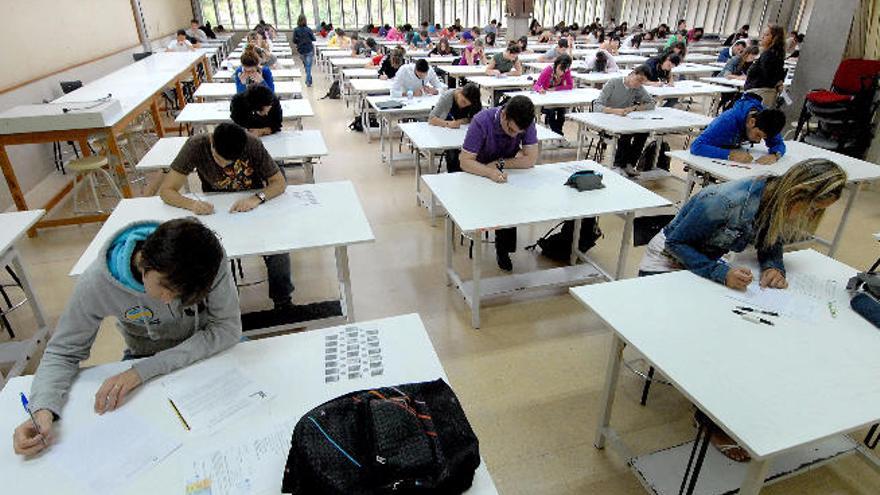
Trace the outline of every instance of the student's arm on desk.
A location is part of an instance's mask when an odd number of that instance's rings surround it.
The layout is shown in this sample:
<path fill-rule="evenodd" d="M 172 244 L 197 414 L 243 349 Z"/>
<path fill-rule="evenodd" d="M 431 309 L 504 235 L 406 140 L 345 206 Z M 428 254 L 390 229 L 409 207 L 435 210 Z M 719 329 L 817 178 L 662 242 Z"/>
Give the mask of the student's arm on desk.
<path fill-rule="evenodd" d="M 159 195 L 165 204 L 172 206 L 189 210 L 198 215 L 206 215 L 214 213 L 214 208 L 212 204 L 207 202 L 188 198 L 180 193 L 180 189 L 184 184 L 187 176 L 173 169 L 167 172 L 160 186 Z"/>
<path fill-rule="evenodd" d="M 535 145 L 529 145 L 523 146 L 521 150 L 514 158 L 508 159 L 505 162 L 505 168 L 514 169 L 524 169 L 533 168 L 536 163 L 538 155 L 538 147 L 536 143 Z"/>

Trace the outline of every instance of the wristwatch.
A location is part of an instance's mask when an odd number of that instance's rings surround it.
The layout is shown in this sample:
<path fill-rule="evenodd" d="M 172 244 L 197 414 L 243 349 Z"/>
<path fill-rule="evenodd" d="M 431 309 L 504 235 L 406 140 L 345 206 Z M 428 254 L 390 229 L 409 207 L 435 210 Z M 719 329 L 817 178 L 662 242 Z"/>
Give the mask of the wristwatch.
<path fill-rule="evenodd" d="M 496 161 L 498 162 L 498 167 L 497 167 L 499 171 L 504 172 L 505 160 L 504 158 L 500 158 Z"/>
<path fill-rule="evenodd" d="M 261 191 L 255 194 L 256 197 L 260 200 L 260 204 L 261 204 L 265 203 L 267 199 L 265 193 Z"/>

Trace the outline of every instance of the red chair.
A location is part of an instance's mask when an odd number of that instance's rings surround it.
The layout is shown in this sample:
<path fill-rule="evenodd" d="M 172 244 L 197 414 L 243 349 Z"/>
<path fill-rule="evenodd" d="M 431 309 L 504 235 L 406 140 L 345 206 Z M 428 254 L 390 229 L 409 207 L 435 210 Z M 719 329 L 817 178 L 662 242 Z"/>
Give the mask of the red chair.
<path fill-rule="evenodd" d="M 817 146 L 860 158 L 864 155 L 873 137 L 878 106 L 878 80 L 880 80 L 880 60 L 846 59 L 839 65 L 830 89 L 814 90 L 807 94 L 795 133 L 796 139 Z"/>

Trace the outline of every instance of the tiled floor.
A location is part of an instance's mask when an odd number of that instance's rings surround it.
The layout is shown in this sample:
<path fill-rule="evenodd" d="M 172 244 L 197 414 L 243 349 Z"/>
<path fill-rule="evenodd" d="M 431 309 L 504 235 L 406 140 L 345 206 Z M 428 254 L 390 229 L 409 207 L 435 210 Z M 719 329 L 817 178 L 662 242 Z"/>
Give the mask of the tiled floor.
<path fill-rule="evenodd" d="M 502 494 L 643 494 L 644 490 L 622 461 L 610 452 L 596 450 L 592 444 L 610 331 L 589 311 L 563 293 L 524 298 L 484 309 L 482 330 L 474 331 L 461 297 L 444 283 L 443 228 L 431 226 L 425 210 L 414 207 L 413 169 L 404 169 L 392 178 L 378 158 L 378 145 L 347 129 L 353 113 L 339 101 L 318 99 L 327 91 L 327 79 L 318 74 L 315 87 L 307 92 L 318 115 L 305 121 L 306 128 L 320 128 L 331 152 L 316 168 L 317 181 L 351 180 L 355 185 L 376 236 L 376 243 L 350 248 L 351 272 L 357 316 L 364 320 L 412 312 L 420 313 L 444 366 L 480 438 L 483 455 Z M 642 452 L 688 440 L 693 436 L 690 404 L 674 389 L 657 386 L 647 407 L 638 406 L 639 381 L 629 373 L 623 373 L 613 420 L 634 450 Z M 24 240 L 20 246 L 52 323 L 58 318 L 75 284 L 67 273 L 98 229 L 98 225 L 43 230 L 37 238 Z M 859 459 L 849 458 L 765 489 L 767 494 L 877 494 L 880 477 Z M 869 234 L 880 231 L 880 190 L 868 188 L 858 200 L 837 258 L 862 269 L 880 255 L 880 248 Z M 293 257 L 297 303 L 336 295 L 332 252 L 314 251 Z M 591 254 L 607 268 L 615 263 L 622 221 L 609 217 L 600 220 L 605 236 Z M 89 364 L 117 361 L 123 346 L 111 323 L 105 321 Z M 245 310 L 268 306 L 265 284 L 243 291 Z M 671 199 L 678 199 L 680 183 L 669 179 L 650 186 Z M 518 271 L 539 262 L 535 255 L 519 250 L 513 259 Z M 534 241 L 547 227 L 520 229 L 519 248 Z M 841 205 L 833 207 L 820 229 L 826 235 L 838 224 Z M 245 263 L 250 277 L 261 277 L 264 269 L 259 259 Z M 544 155 L 547 162 L 574 159 L 569 152 L 552 151 Z M 635 248 L 629 256 L 629 276 L 633 276 L 643 248 Z M 23 333 L 32 323 L 23 311 L 14 320 Z M 484 272 L 495 273 L 494 257 L 486 256 Z M 463 249 L 456 260 L 466 272 Z M 639 301 L 620 301 L 638 311 Z"/>

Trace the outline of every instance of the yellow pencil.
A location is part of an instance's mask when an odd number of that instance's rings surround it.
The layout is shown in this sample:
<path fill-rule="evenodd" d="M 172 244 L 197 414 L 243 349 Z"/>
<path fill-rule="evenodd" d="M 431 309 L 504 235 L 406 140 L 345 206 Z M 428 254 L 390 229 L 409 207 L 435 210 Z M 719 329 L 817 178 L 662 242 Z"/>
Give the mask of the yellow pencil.
<path fill-rule="evenodd" d="M 191 431 L 190 427 L 182 415 L 179 410 L 171 399 L 169 399 L 169 402 L 175 413 L 180 420 L 184 427 L 187 431 Z"/>

